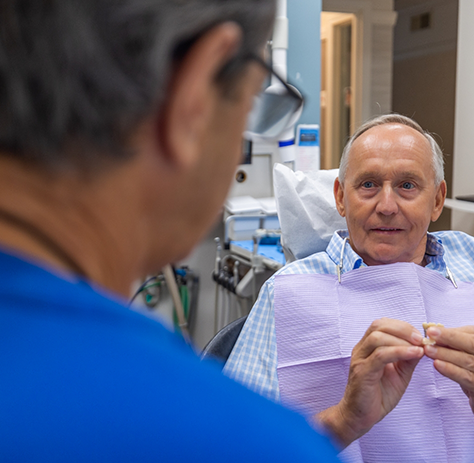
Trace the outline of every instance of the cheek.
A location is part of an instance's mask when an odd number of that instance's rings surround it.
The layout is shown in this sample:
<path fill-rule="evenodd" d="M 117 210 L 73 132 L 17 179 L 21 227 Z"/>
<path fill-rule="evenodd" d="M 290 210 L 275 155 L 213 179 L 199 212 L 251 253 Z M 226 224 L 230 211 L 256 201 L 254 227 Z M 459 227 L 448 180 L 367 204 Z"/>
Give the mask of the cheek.
<path fill-rule="evenodd" d="M 226 145 L 226 149 L 220 151 L 218 159 L 215 158 L 213 163 L 208 166 L 208 169 L 203 178 L 202 188 L 208 188 L 212 183 L 214 194 L 211 201 L 215 202 L 217 207 L 219 208 L 225 200 L 225 198 L 232 184 L 234 177 L 240 158 L 240 141 L 237 148 L 233 148 L 230 143 Z"/>
<path fill-rule="evenodd" d="M 414 227 L 423 229 L 427 229 L 431 221 L 431 210 L 426 209 L 426 205 L 416 207 L 407 207 L 403 209 L 402 213 Z"/>
<path fill-rule="evenodd" d="M 352 244 L 357 248 L 360 248 L 367 237 L 367 233 L 365 232 L 364 225 L 365 221 L 357 216 L 351 215 L 348 217 L 346 217 L 347 228 L 348 228 Z"/>
<path fill-rule="evenodd" d="M 375 209 L 365 202 L 361 201 L 352 201 L 350 204 L 346 205 L 346 220 L 347 220 L 353 223 L 357 223 L 359 227 L 363 227 L 363 226 L 367 221 L 370 217 Z M 351 213 L 347 213 L 348 210 Z"/>

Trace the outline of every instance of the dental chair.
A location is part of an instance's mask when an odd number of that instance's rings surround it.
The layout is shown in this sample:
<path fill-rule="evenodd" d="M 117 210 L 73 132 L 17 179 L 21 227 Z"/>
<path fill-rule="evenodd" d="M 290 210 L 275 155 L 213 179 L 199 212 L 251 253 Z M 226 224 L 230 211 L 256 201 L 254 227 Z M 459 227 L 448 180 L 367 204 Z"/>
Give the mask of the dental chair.
<path fill-rule="evenodd" d="M 274 189 L 277 208 L 281 229 L 281 240 L 287 263 L 299 259 L 306 257 L 316 252 L 325 250 L 335 230 L 346 228 L 346 221 L 337 213 L 333 192 L 334 181 L 338 173 L 338 169 L 328 170 L 322 170 L 306 173 L 293 171 L 282 164 L 276 163 L 273 172 Z M 200 354 L 202 359 L 213 358 L 219 361 L 223 367 L 230 355 L 246 320 L 247 315 L 232 322 L 220 330 L 209 342 Z"/>
<path fill-rule="evenodd" d="M 229 357 L 241 331 L 247 317 L 248 316 L 244 316 L 230 323 L 220 330 L 208 343 L 204 348 L 201 354 L 201 359 L 203 360 L 211 358 L 218 361 L 223 366 Z"/>

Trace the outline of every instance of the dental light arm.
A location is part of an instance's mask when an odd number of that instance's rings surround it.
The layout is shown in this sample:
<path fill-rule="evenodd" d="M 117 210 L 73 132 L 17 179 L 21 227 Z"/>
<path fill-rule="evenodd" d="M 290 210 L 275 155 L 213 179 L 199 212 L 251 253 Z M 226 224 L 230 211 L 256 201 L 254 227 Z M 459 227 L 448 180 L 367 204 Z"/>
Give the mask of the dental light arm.
<path fill-rule="evenodd" d="M 258 109 L 250 115 L 250 126 L 260 129 L 265 126 L 265 130 L 246 131 L 245 138 L 253 142 L 278 143 L 280 157 L 283 163 L 295 160 L 295 140 L 294 129 L 303 109 L 302 105 L 295 111 L 288 107 L 286 113 L 284 107 L 273 104 L 272 95 L 286 94 L 287 90 L 281 80 L 273 74 L 270 86 L 265 89 L 263 99 L 259 101 Z M 278 0 L 277 5 L 277 11 L 272 43 L 272 68 L 286 84 L 287 78 L 288 21 L 287 16 L 287 0 Z M 298 90 L 291 86 L 298 94 Z"/>

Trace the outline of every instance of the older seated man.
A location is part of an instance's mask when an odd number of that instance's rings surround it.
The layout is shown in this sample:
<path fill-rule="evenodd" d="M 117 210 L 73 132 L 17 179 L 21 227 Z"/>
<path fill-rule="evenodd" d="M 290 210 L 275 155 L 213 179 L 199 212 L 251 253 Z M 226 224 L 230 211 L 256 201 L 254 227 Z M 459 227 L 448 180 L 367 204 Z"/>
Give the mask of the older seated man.
<path fill-rule="evenodd" d="M 474 408 L 474 327 L 448 328 L 441 326 L 429 328 L 427 334 L 437 342 L 437 346 L 424 346 L 421 325 L 422 317 L 428 315 L 431 302 L 414 318 L 421 323 L 416 323 L 404 306 L 414 305 L 414 312 L 420 303 L 411 293 L 411 280 L 420 280 L 421 291 L 415 293 L 431 300 L 449 292 L 449 297 L 465 298 L 444 310 L 448 326 L 473 325 L 474 319 L 469 310 L 474 278 L 474 238 L 464 233 L 451 231 L 428 233 L 430 222 L 439 219 L 446 195 L 442 152 L 433 138 L 411 119 L 398 115 L 385 115 L 371 120 L 356 131 L 345 148 L 334 188 L 337 210 L 346 220 L 348 229 L 335 232 L 325 251 L 287 265 L 265 283 L 225 368 L 226 373 L 263 395 L 292 404 L 312 414 L 346 446 L 363 436 L 368 438 L 348 455 L 355 461 L 414 461 L 430 454 L 415 424 L 431 418 L 420 408 L 421 420 L 407 410 L 420 402 L 419 394 L 427 387 L 431 402 L 427 406 L 432 414 L 457 413 L 454 406 L 445 406 L 443 413 L 429 409 L 459 392 L 465 429 L 474 426 L 474 418 L 467 402 Z M 440 422 L 425 423 L 431 429 L 440 429 L 447 461 L 466 461 L 473 445 L 462 446 L 445 433 L 448 418 L 440 418 Z M 377 307 L 370 307 L 372 294 L 377 298 L 379 289 L 371 285 L 371 280 L 390 284 Z M 349 318 L 354 325 L 367 323 L 357 339 L 346 334 L 353 326 L 342 323 Z M 357 289 L 351 292 L 351 280 L 369 290 L 368 295 Z M 398 421 L 391 426 L 387 417 L 380 425 L 374 426 L 391 412 Z M 410 389 L 409 384 L 418 371 L 423 372 Z M 307 347 L 299 348 L 298 336 L 303 337 Z M 344 309 L 344 296 L 354 307 Z M 430 285 L 433 277 L 439 288 L 435 292 Z M 391 442 L 401 443 L 395 451 Z M 450 390 L 445 399 L 440 391 Z M 384 309 L 392 304 L 392 313 Z M 304 388 L 297 383 L 309 382 Z M 311 289 L 315 285 L 322 289 L 318 291 Z M 317 350 L 325 352 L 317 358 Z M 473 437 L 463 436 L 465 442 Z M 375 443 L 368 436 L 372 433 Z"/>

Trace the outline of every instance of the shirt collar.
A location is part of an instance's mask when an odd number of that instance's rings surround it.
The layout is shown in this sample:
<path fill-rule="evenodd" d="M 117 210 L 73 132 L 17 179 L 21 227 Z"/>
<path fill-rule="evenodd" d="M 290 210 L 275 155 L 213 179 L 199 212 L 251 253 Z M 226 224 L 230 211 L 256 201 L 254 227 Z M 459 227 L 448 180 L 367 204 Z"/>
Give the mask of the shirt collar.
<path fill-rule="evenodd" d="M 327 253 L 336 266 L 340 263 L 342 247 L 344 246 L 342 273 L 352 270 L 367 266 L 362 259 L 351 247 L 349 240 L 344 244 L 344 239 L 349 237 L 348 230 L 338 230 L 333 235 L 326 250 Z M 443 270 L 446 266 L 443 258 L 444 252 L 442 241 L 432 234 L 428 232 L 425 256 L 427 267 L 436 267 L 435 270 Z"/>
<path fill-rule="evenodd" d="M 434 235 L 428 232 L 427 237 L 426 251 L 425 254 L 427 256 L 440 256 L 440 257 L 444 255 L 444 248 L 443 248 L 441 239 L 439 239 Z"/>
<path fill-rule="evenodd" d="M 444 259 L 444 249 L 442 244 L 442 240 L 436 237 L 435 235 L 428 233 L 427 236 L 427 240 L 425 256 L 426 267 L 443 273 L 446 269 L 446 263 Z"/>

